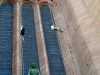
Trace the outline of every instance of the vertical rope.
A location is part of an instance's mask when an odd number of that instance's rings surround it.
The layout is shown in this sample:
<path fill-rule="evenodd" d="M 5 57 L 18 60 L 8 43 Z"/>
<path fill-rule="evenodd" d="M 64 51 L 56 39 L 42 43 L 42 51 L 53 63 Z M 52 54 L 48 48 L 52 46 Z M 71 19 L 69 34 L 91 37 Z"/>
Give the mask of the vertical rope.
<path fill-rule="evenodd" d="M 54 27 L 56 24 L 54 18 L 54 16 L 52 11 L 52 7 L 49 3 L 48 5 L 49 9 L 50 9 L 50 13 L 52 20 Z"/>

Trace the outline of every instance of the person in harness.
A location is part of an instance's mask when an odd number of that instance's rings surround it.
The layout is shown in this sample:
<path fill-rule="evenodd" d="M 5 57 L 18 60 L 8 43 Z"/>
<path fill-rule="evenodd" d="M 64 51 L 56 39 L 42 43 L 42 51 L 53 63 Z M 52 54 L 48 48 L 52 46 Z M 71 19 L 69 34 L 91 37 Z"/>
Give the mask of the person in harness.
<path fill-rule="evenodd" d="M 25 29 L 22 25 L 20 35 L 21 35 L 23 40 L 24 40 L 25 30 Z"/>
<path fill-rule="evenodd" d="M 51 30 L 56 31 L 64 32 L 62 31 L 65 31 L 61 28 L 54 25 L 51 25 Z"/>

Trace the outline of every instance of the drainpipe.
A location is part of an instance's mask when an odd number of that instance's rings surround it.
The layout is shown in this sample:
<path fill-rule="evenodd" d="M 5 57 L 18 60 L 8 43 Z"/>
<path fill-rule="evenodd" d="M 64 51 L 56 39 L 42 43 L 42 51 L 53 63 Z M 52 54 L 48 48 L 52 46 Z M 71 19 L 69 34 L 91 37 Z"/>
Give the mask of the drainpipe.
<path fill-rule="evenodd" d="M 44 37 L 42 24 L 41 20 L 40 9 L 38 2 L 35 0 L 35 2 L 33 2 L 33 4 L 34 16 L 35 20 L 34 18 L 35 22 L 36 35 L 37 43 L 38 51 L 39 61 L 40 71 L 41 75 L 50 75 L 49 70 L 48 58 L 46 50 L 46 46 L 44 41 Z"/>
<path fill-rule="evenodd" d="M 22 39 L 20 35 L 21 27 L 21 5 L 22 5 L 21 1 L 17 1 L 15 5 L 14 6 L 14 15 L 13 28 L 13 52 L 12 65 L 12 75 L 22 75 L 22 43 L 21 39 Z"/>

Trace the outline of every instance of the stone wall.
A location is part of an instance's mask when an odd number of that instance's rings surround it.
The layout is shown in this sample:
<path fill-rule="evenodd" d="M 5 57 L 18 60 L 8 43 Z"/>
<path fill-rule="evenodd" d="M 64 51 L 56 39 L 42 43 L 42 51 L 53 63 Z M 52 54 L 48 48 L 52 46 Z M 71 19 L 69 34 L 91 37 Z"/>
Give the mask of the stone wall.
<path fill-rule="evenodd" d="M 94 17 L 96 21 L 100 21 L 100 0 L 83 0 L 83 1 L 85 5 L 88 9 L 92 16 L 94 16 Z"/>
<path fill-rule="evenodd" d="M 94 4 L 88 3 L 90 2 L 88 1 L 93 2 L 93 0 L 90 1 L 90 0 L 86 1 L 88 0 L 58 0 L 57 2 L 57 6 L 54 7 L 53 10 L 55 18 L 56 24 L 58 26 L 64 29 L 64 32 L 58 32 L 59 42 L 61 46 L 62 52 L 62 57 L 63 57 L 66 70 L 66 71 L 68 74 L 69 75 L 99 75 L 100 69 L 100 45 L 100 34 L 99 23 L 96 21 L 100 19 L 95 17 L 100 14 L 99 13 L 99 7 L 95 4 L 98 3 L 99 6 L 99 4 L 97 0 L 95 0 L 94 5 L 94 6 L 92 6 Z M 94 7 L 98 7 L 98 9 L 93 10 L 92 10 L 93 8 Z M 93 7 L 92 8 L 91 8 L 89 7 Z M 95 13 L 96 12 L 98 13 Z"/>

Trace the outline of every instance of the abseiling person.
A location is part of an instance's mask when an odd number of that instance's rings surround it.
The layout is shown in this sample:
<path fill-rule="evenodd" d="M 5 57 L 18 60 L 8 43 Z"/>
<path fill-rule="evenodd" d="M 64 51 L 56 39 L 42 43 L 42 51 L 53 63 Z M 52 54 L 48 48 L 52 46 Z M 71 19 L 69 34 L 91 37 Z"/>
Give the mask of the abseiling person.
<path fill-rule="evenodd" d="M 25 30 L 25 29 L 22 25 L 20 35 L 21 35 L 23 40 L 24 40 Z"/>

